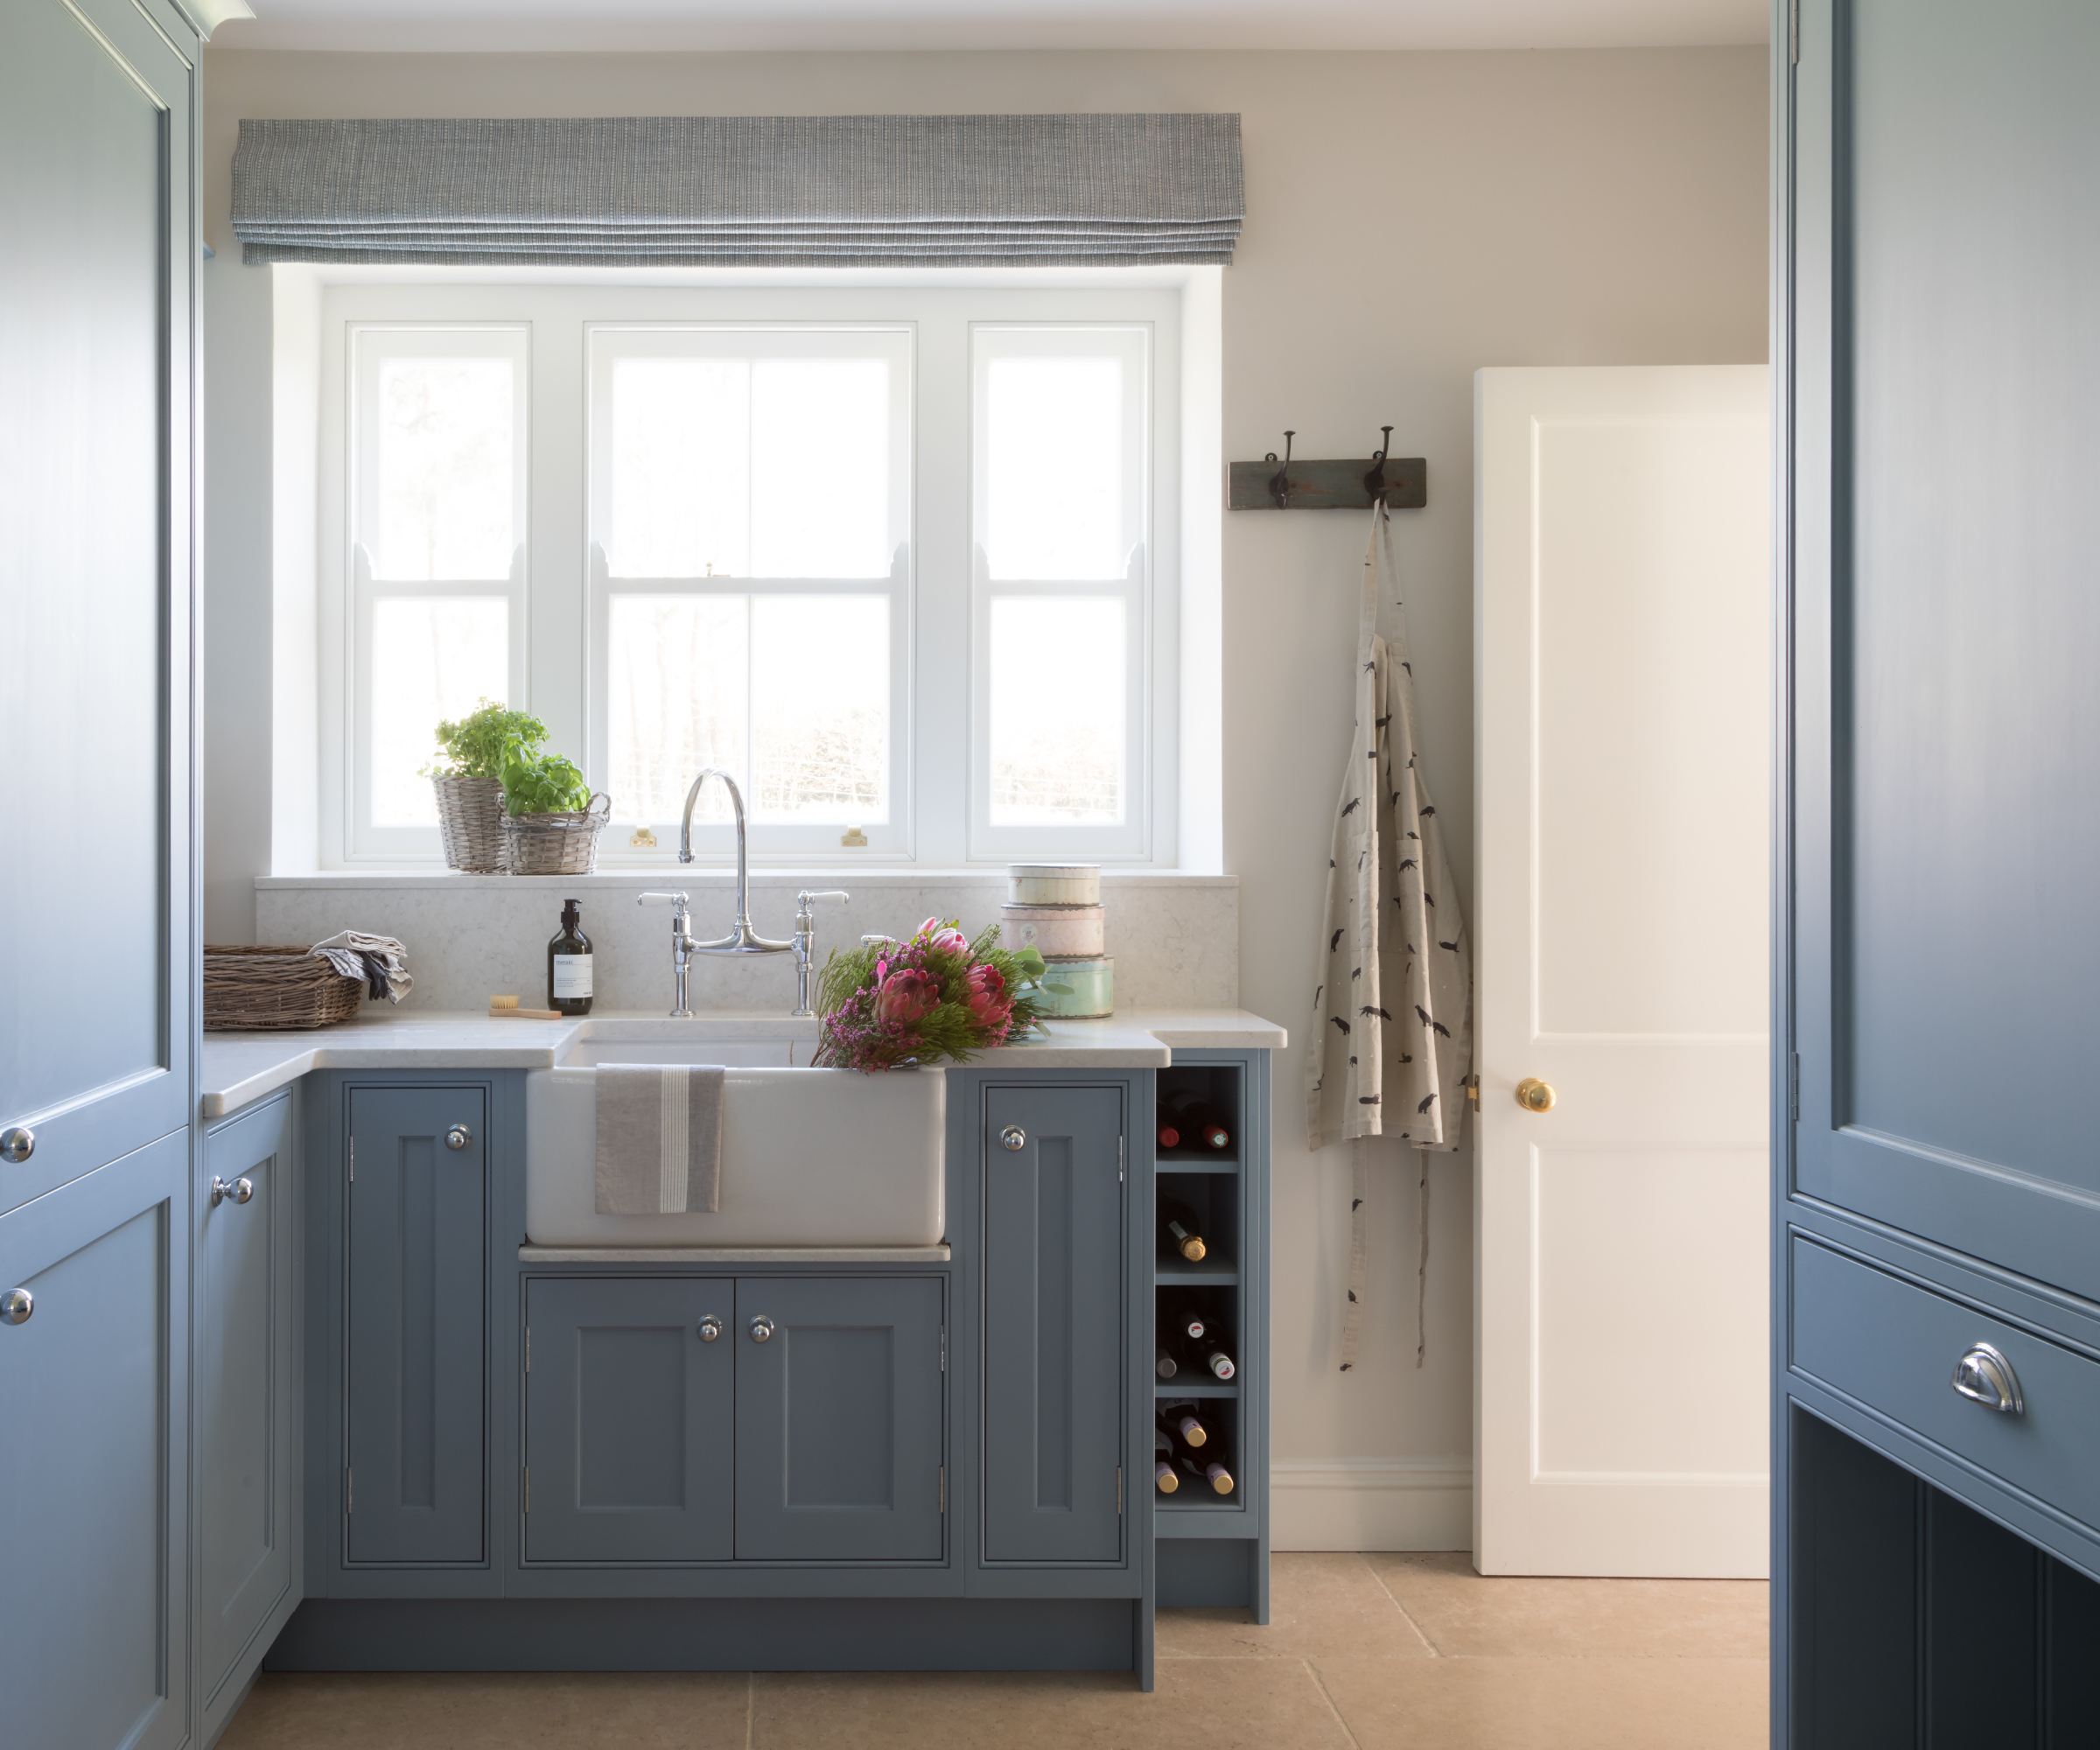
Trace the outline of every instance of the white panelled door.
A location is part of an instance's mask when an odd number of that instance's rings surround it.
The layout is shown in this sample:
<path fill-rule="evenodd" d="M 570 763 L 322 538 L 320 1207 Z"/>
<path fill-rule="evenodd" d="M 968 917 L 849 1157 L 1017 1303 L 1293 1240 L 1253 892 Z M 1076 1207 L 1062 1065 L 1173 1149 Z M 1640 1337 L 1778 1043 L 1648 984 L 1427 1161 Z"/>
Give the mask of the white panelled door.
<path fill-rule="evenodd" d="M 1768 1077 L 1770 663 L 1768 372 L 1758 366 L 1482 370 L 1476 377 L 1477 1046 L 1475 1564 L 1485 1574 L 1760 1576 L 1768 1572 Z M 1519 1091 L 1533 1081 L 1550 1090 L 1550 1110 L 1531 1110 Z"/>

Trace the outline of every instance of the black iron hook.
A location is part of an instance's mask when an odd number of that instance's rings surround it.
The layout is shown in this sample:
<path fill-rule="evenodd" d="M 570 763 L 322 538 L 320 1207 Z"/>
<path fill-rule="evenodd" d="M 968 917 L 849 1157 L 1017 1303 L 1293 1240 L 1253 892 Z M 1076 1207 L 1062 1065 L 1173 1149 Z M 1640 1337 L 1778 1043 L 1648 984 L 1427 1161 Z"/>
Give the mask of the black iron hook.
<path fill-rule="evenodd" d="M 1382 444 L 1372 458 L 1372 465 L 1363 479 L 1364 487 L 1370 500 L 1382 505 L 1386 502 L 1388 486 L 1383 474 L 1384 464 L 1390 450 L 1390 433 L 1394 428 L 1390 424 L 1382 427 Z"/>
<path fill-rule="evenodd" d="M 1286 430 L 1286 448 L 1282 466 L 1269 483 L 1269 489 L 1278 508 L 1287 508 L 1290 486 L 1288 477 L 1292 444 L 1295 435 L 1294 430 Z M 1264 459 L 1270 461 L 1278 460 L 1274 452 L 1266 453 Z"/>

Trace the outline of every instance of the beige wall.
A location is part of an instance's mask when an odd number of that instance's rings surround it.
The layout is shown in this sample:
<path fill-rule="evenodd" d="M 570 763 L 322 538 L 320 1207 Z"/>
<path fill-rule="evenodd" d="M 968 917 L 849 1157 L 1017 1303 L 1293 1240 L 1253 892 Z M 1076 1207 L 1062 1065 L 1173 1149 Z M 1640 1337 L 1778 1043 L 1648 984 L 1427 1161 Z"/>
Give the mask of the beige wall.
<path fill-rule="evenodd" d="M 1471 373 L 1484 365 L 1759 361 L 1766 357 L 1766 51 L 1742 49 L 1502 53 L 1129 53 L 429 55 L 206 52 L 205 214 L 221 325 L 252 311 L 228 226 L 230 155 L 239 117 L 1230 109 L 1243 115 L 1249 213 L 1238 260 L 1225 274 L 1223 407 L 1227 455 L 1258 458 L 1293 426 L 1301 457 L 1367 454 L 1389 421 L 1396 454 L 1427 457 L 1430 508 L 1399 519 L 1428 774 L 1471 888 Z M 1410 1264 L 1416 1251 L 1411 1175 L 1394 1168 L 1374 1188 L 1374 1266 L 1363 1363 L 1346 1377 L 1334 1368 L 1348 1203 L 1345 1152 L 1308 1157 L 1299 1142 L 1296 1043 L 1276 1068 L 1273 1426 L 1278 1544 L 1463 1544 L 1466 1517 L 1460 1474 L 1470 1446 L 1470 1186 L 1465 1155 L 1436 1165 L 1428 1365 L 1414 1369 Z M 1312 994 L 1326 835 L 1348 729 L 1347 679 L 1363 526 L 1355 515 L 1228 515 L 1224 533 L 1225 866 L 1240 877 L 1244 1004 L 1300 1030 Z M 227 653 L 239 652 L 248 605 L 267 605 L 266 548 L 207 550 L 207 590 L 228 724 L 248 722 Z M 268 841 L 229 802 L 213 859 L 222 888 L 261 870 Z M 238 784 L 252 746 L 216 734 L 206 763 L 223 795 Z"/>

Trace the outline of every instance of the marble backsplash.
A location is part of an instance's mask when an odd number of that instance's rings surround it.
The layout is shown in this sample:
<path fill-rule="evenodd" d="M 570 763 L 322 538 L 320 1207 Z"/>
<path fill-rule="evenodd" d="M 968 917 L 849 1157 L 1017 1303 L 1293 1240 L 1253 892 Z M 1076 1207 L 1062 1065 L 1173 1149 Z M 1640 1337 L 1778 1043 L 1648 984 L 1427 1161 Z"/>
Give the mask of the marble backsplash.
<path fill-rule="evenodd" d="M 561 878 L 352 873 L 261 878 L 256 882 L 257 941 L 278 945 L 312 944 L 348 928 L 402 940 L 416 984 L 402 1011 L 481 1010 L 492 992 L 518 993 L 528 1008 L 546 1002 L 546 943 L 558 930 L 562 900 L 577 898 L 595 956 L 596 1004 L 604 1011 L 671 1009 L 670 907 L 638 906 L 642 891 L 684 890 L 692 899 L 693 934 L 703 940 L 728 932 L 734 909 L 732 872 L 698 868 Z M 1238 1005 L 1238 892 L 1237 878 L 1103 873 L 1109 953 L 1115 957 L 1117 1009 L 1231 1007 Z M 928 915 L 958 918 L 970 934 L 998 919 L 1007 889 L 1003 871 L 939 875 L 909 871 L 864 871 L 828 877 L 754 870 L 750 878 L 752 926 L 760 935 L 784 940 L 793 935 L 796 890 L 846 886 L 853 897 L 816 904 L 816 959 L 864 934 L 906 934 Z M 792 1011 L 796 984 L 792 954 L 732 959 L 699 956 L 691 965 L 690 1001 L 694 1011 Z"/>

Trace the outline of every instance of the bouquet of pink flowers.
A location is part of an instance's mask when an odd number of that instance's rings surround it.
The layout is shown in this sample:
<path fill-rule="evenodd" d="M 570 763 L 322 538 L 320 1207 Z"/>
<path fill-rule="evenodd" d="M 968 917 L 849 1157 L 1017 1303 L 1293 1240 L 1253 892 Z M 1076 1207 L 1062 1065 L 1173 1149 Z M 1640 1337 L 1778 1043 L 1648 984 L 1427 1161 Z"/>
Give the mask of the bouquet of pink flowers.
<path fill-rule="evenodd" d="M 814 1065 L 872 1071 L 914 1062 L 967 1061 L 975 1052 L 1017 1040 L 1037 1023 L 1041 1001 L 1036 986 L 1044 970 L 1043 958 L 1032 946 L 1012 954 L 998 948 L 998 926 L 989 926 L 974 941 L 965 936 L 956 921 L 928 919 L 907 942 L 886 940 L 833 951 L 822 971 L 819 984 L 820 1040 Z"/>

